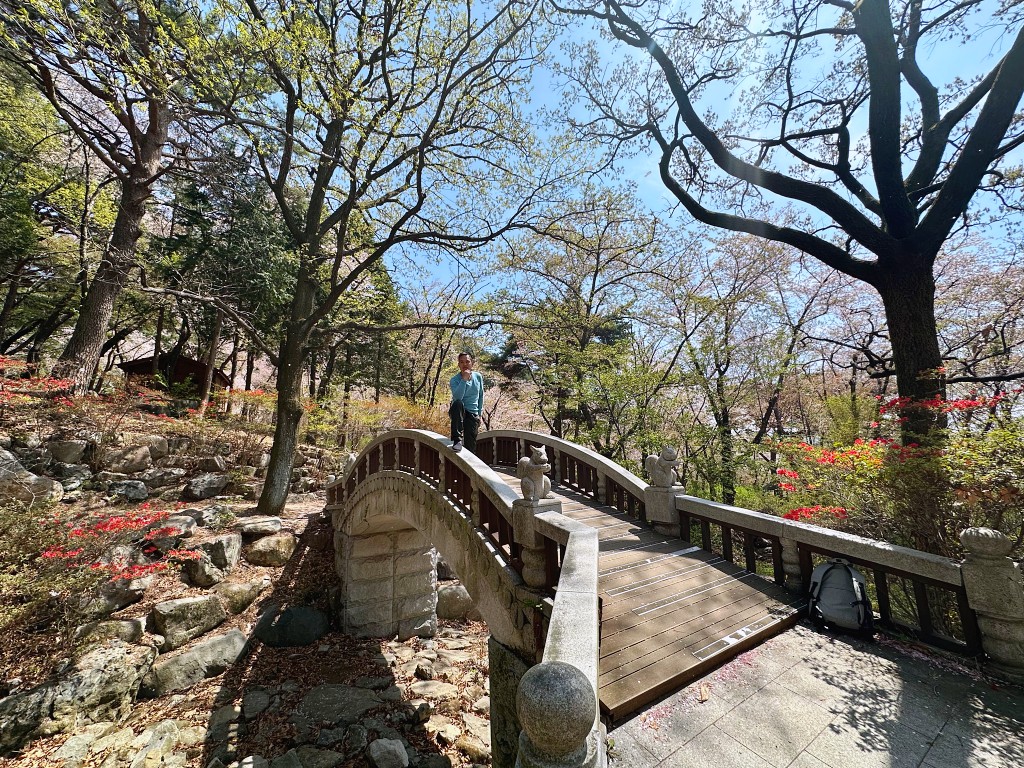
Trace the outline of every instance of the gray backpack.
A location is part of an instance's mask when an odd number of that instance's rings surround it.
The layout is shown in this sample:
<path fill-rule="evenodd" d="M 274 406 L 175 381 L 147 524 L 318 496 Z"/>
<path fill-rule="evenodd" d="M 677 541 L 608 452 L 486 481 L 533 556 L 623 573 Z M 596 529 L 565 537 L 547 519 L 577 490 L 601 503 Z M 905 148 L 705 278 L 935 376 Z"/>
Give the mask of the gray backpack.
<path fill-rule="evenodd" d="M 809 595 L 808 616 L 817 626 L 830 625 L 836 628 L 854 631 L 870 637 L 873 633 L 873 611 L 866 589 L 864 576 L 844 560 L 831 560 L 816 566 L 812 573 Z"/>

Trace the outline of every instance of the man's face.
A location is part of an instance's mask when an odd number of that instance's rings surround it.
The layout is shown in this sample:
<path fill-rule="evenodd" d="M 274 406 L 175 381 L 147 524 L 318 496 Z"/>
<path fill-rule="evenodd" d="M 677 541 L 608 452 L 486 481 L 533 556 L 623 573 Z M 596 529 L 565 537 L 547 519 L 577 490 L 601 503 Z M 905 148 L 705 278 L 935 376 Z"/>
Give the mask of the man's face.
<path fill-rule="evenodd" d="M 458 363 L 460 371 L 471 371 L 473 368 L 473 360 L 470 356 L 466 355 L 460 355 L 458 358 Z"/>

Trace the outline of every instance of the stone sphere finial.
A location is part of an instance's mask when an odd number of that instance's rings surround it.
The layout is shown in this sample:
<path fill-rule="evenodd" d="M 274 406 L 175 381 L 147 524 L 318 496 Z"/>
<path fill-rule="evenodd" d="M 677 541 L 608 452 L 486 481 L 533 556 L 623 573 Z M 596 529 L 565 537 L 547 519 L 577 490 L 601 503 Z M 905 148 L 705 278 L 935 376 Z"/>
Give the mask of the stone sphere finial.
<path fill-rule="evenodd" d="M 970 554 L 996 558 L 1009 556 L 1014 543 L 1002 533 L 993 529 L 982 527 L 974 527 L 964 530 L 960 535 L 960 540 L 965 550 Z"/>
<path fill-rule="evenodd" d="M 520 681 L 516 699 L 517 710 L 522 728 L 534 748 L 539 752 L 552 758 L 558 758 L 578 750 L 584 743 L 594 724 L 597 712 L 595 692 L 585 674 L 573 665 L 557 661 L 543 663 L 530 668 Z"/>

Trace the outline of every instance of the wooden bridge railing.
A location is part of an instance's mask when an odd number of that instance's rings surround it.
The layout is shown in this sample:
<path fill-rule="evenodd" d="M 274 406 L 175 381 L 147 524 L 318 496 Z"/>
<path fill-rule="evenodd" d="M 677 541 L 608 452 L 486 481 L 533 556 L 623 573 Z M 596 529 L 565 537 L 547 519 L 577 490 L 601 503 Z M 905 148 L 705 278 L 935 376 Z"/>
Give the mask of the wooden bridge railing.
<path fill-rule="evenodd" d="M 515 467 L 519 459 L 528 454 L 528 445 L 545 446 L 552 465 L 552 483 L 576 492 L 624 512 L 640 520 L 645 520 L 644 481 L 605 457 L 591 450 L 560 438 L 522 430 L 494 430 L 481 433 L 478 438 L 477 453 L 484 462 L 500 466 Z"/>
<path fill-rule="evenodd" d="M 814 566 L 823 559 L 839 557 L 863 569 L 880 616 L 879 626 L 908 633 L 927 645 L 970 656 L 979 655 L 981 647 L 977 616 L 970 606 L 959 564 L 947 558 L 810 524 L 786 519 L 679 494 L 676 499 L 682 536 L 735 563 L 734 539 L 742 540 L 743 566 L 753 572 L 759 572 L 758 553 L 771 551 L 770 566 L 764 561 L 775 581 L 806 595 Z"/>
<path fill-rule="evenodd" d="M 450 441 L 434 433 L 421 430 L 395 430 L 375 439 L 357 456 L 343 475 L 327 488 L 327 507 L 342 505 L 361 482 L 382 471 L 399 471 L 418 477 L 439 491 L 444 497 L 472 520 L 479 531 L 504 561 L 518 572 L 523 571 L 519 545 L 513 534 L 512 517 L 512 502 L 518 497 L 491 469 L 469 453 L 456 453 L 450 450 Z"/>

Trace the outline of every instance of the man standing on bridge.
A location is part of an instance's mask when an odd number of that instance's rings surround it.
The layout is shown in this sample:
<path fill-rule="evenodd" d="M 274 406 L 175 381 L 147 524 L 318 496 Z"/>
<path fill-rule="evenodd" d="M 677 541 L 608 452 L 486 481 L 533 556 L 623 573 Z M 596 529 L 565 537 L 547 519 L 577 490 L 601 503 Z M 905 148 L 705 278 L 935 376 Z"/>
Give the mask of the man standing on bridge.
<path fill-rule="evenodd" d="M 463 445 L 475 454 L 477 436 L 483 405 L 484 396 L 483 392 L 484 386 L 481 374 L 473 371 L 474 359 L 473 355 L 467 352 L 462 352 L 458 356 L 459 373 L 451 378 L 452 403 L 449 409 L 451 424 L 451 438 L 453 442 L 453 449 L 457 452 L 462 450 Z"/>

